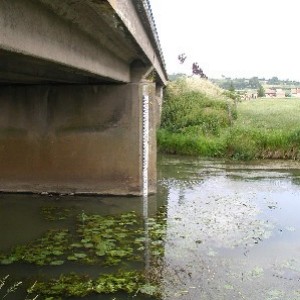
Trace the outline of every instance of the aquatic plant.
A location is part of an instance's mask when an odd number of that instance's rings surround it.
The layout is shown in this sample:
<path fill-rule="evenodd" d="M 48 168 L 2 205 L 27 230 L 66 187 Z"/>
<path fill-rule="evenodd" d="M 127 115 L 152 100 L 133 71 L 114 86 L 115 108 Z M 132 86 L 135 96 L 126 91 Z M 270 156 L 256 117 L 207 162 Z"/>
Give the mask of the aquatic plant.
<path fill-rule="evenodd" d="M 15 282 L 13 283 L 8 287 L 6 289 L 4 287 L 6 284 L 9 277 L 9 275 L 7 275 L 1 279 L 0 280 L 0 291 L 4 289 L 5 290 L 2 296 L 0 294 L 1 299 L 5 299 L 8 295 L 16 291 L 17 289 L 22 283 L 21 281 Z"/>
<path fill-rule="evenodd" d="M 65 229 L 50 229 L 41 237 L 25 245 L 18 245 L 6 253 L 0 254 L 0 264 L 7 265 L 20 262 L 41 265 L 59 266 L 67 262 L 75 264 L 97 264 L 105 266 L 118 266 L 119 272 L 115 274 L 103 274 L 96 280 L 81 274 L 63 274 L 58 278 L 43 282 L 39 281 L 27 291 L 31 294 L 36 293 L 43 295 L 47 295 L 48 299 L 58 299 L 71 296 L 82 297 L 91 293 L 113 293 L 121 291 L 132 294 L 148 294 L 154 296 L 159 294 L 159 280 L 149 270 L 143 271 L 144 252 L 146 251 L 153 266 L 158 264 L 160 258 L 163 254 L 164 249 L 165 221 L 165 213 L 159 212 L 155 217 L 147 219 L 147 236 L 145 236 L 145 220 L 134 212 L 130 212 L 115 216 L 103 216 L 83 213 L 76 215 L 76 231 Z M 140 264 L 140 271 L 128 270 L 127 261 L 134 261 L 136 268 Z M 56 210 L 51 210 L 46 211 L 56 214 Z"/>
<path fill-rule="evenodd" d="M 67 219 L 70 215 L 71 213 L 71 209 L 69 208 L 64 208 L 57 206 L 43 206 L 41 209 L 41 213 L 44 219 L 48 221 L 58 221 Z"/>
<path fill-rule="evenodd" d="M 32 288 L 28 289 L 28 294 L 37 293 L 48 298 L 46 299 L 52 299 L 51 297 L 55 297 L 54 299 L 62 299 L 59 297 L 83 297 L 92 294 L 113 294 L 119 292 L 125 292 L 134 295 L 141 294 L 150 295 L 156 298 L 161 295 L 157 286 L 147 282 L 143 274 L 136 271 L 120 271 L 122 272 L 108 274 L 104 274 L 94 280 L 85 275 L 81 275 L 73 273 L 60 275 L 60 277 L 46 282 L 37 282 Z"/>
<path fill-rule="evenodd" d="M 82 220 L 82 215 L 79 216 L 78 223 L 77 236 L 74 241 L 69 247 L 72 253 L 68 256 L 68 260 L 72 260 L 74 261 L 82 259 L 85 263 L 99 263 L 101 262 L 106 265 L 114 265 L 118 264 L 123 260 L 139 260 L 143 259 L 134 252 L 134 239 L 133 235 L 139 234 L 139 229 L 142 225 L 141 220 L 138 220 L 136 214 L 133 212 L 129 212 L 118 217 L 94 215 L 85 215 L 83 223 Z"/>
<path fill-rule="evenodd" d="M 53 230 L 49 230 L 40 238 L 26 245 L 19 245 L 12 249 L 9 254 L 0 253 L 0 264 L 7 265 L 20 261 L 40 265 L 60 265 L 68 261 L 92 264 L 116 265 L 127 260 L 142 261 L 144 256 L 140 253 L 144 250 L 145 241 L 143 219 L 138 217 L 135 212 L 131 212 L 118 216 L 85 215 L 83 223 L 81 214 L 77 216 L 77 228 L 75 236 L 70 233 L 68 229 Z M 148 220 L 151 242 L 151 251 L 152 255 L 162 254 L 162 250 L 164 227 L 153 218 Z"/>
<path fill-rule="evenodd" d="M 11 250 L 10 254 L 6 255 L 2 253 L 0 256 L 0 264 L 5 265 L 11 264 L 15 262 L 21 261 L 34 264 L 41 265 L 60 265 L 65 262 L 60 258 L 64 253 L 68 247 L 70 235 L 67 229 L 63 229 L 61 230 L 50 230 L 43 236 L 35 241 L 32 242 L 27 245 L 20 245 Z"/>
<path fill-rule="evenodd" d="M 9 276 L 10 275 L 7 275 L 2 278 L 0 278 L 0 299 L 4 299 L 11 294 L 13 294 L 19 287 L 19 286 L 23 284 L 22 281 L 18 281 L 10 283 L 9 283 L 8 287 L 6 287 L 8 282 Z M 28 298 L 28 294 L 25 300 L 36 300 L 38 297 L 38 295 L 35 295 L 34 298 L 30 299 Z M 34 286 L 33 284 L 32 288 Z M 2 292 L 3 290 L 3 294 Z"/>

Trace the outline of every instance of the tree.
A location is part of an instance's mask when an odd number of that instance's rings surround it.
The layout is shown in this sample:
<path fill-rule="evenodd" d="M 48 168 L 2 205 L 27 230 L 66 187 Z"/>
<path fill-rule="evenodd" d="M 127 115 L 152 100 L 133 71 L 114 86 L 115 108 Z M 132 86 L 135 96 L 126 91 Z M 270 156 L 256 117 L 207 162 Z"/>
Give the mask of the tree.
<path fill-rule="evenodd" d="M 268 80 L 268 84 L 275 85 L 279 84 L 280 82 L 278 78 L 279 77 L 274 77 L 276 76 L 272 77 L 272 78 Z"/>
<path fill-rule="evenodd" d="M 202 78 L 208 79 L 207 78 L 207 77 L 204 73 L 202 69 L 200 68 L 198 63 L 196 62 L 192 64 L 192 72 L 194 75 L 198 75 Z"/>
<path fill-rule="evenodd" d="M 265 91 L 264 87 L 260 84 L 257 93 L 258 91 L 258 97 L 265 97 Z"/>
<path fill-rule="evenodd" d="M 230 92 L 235 92 L 235 88 L 232 80 L 228 89 Z"/>
<path fill-rule="evenodd" d="M 249 84 L 250 88 L 257 89 L 259 88 L 260 84 L 258 77 L 253 77 L 249 79 Z"/>
<path fill-rule="evenodd" d="M 202 70 L 197 62 L 194 62 L 192 65 L 192 74 L 194 75 L 198 75 L 202 78 L 208 79 L 208 77 L 204 74 L 203 70 Z M 186 61 L 187 57 L 185 53 L 182 53 L 177 56 L 179 57 L 177 57 L 180 63 L 181 64 L 182 64 Z"/>
<path fill-rule="evenodd" d="M 178 55 L 178 59 L 181 65 L 182 64 L 185 62 L 185 61 L 187 57 L 185 53 L 181 53 L 183 54 Z"/>

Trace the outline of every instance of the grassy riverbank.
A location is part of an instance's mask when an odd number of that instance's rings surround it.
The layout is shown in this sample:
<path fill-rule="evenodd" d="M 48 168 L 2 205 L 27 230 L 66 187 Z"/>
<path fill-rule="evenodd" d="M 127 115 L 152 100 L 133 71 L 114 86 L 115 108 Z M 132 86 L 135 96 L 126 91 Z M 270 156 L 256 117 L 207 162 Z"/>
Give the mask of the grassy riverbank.
<path fill-rule="evenodd" d="M 300 158 L 300 106 L 300 99 L 259 99 L 245 102 L 238 103 L 238 118 L 230 130 L 226 134 L 228 135 L 226 143 L 227 151 L 226 155 L 236 158 L 246 159 L 261 158 L 296 159 Z"/>
<path fill-rule="evenodd" d="M 171 83 L 167 90 L 162 115 L 162 124 L 158 134 L 159 151 L 163 152 L 211 157 L 227 157 L 237 159 L 251 159 L 264 158 L 300 159 L 300 123 L 299 119 L 300 113 L 300 99 L 262 99 L 240 102 L 235 106 L 234 101 L 224 95 L 222 90 L 207 81 L 191 79 Z"/>

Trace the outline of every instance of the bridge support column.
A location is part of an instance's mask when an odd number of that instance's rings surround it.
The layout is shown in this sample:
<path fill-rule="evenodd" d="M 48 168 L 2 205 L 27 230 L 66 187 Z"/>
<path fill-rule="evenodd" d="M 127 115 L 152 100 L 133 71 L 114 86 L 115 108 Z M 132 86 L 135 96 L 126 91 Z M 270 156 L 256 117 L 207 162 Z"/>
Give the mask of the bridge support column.
<path fill-rule="evenodd" d="M 94 194 L 137 195 L 142 195 L 142 106 L 143 92 L 147 91 L 150 101 L 150 141 L 149 192 L 155 192 L 156 180 L 156 159 L 155 112 L 157 104 L 155 87 L 155 83 L 139 82 L 135 82 L 127 84 L 113 84 L 89 86 L 85 85 L 43 85 L 21 86 L 1 86 L 0 94 L 0 191 L 19 192 L 96 193 Z"/>

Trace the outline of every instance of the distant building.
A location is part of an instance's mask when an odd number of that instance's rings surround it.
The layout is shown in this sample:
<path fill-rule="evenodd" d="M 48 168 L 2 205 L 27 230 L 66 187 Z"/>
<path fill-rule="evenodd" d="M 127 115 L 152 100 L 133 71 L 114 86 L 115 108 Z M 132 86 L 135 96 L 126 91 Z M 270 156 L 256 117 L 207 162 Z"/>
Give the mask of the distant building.
<path fill-rule="evenodd" d="M 300 98 L 300 88 L 291 88 L 291 97 L 296 97 Z"/>
<path fill-rule="evenodd" d="M 285 96 L 285 90 L 284 90 L 280 88 L 276 88 L 276 98 L 284 98 Z"/>
<path fill-rule="evenodd" d="M 267 98 L 271 98 L 276 97 L 276 90 L 274 89 L 266 89 L 265 91 L 265 95 Z"/>
<path fill-rule="evenodd" d="M 255 90 L 246 90 L 248 91 L 243 91 L 245 92 L 241 95 L 241 99 L 248 100 L 253 99 L 257 99 L 258 95 L 257 91 Z"/>

